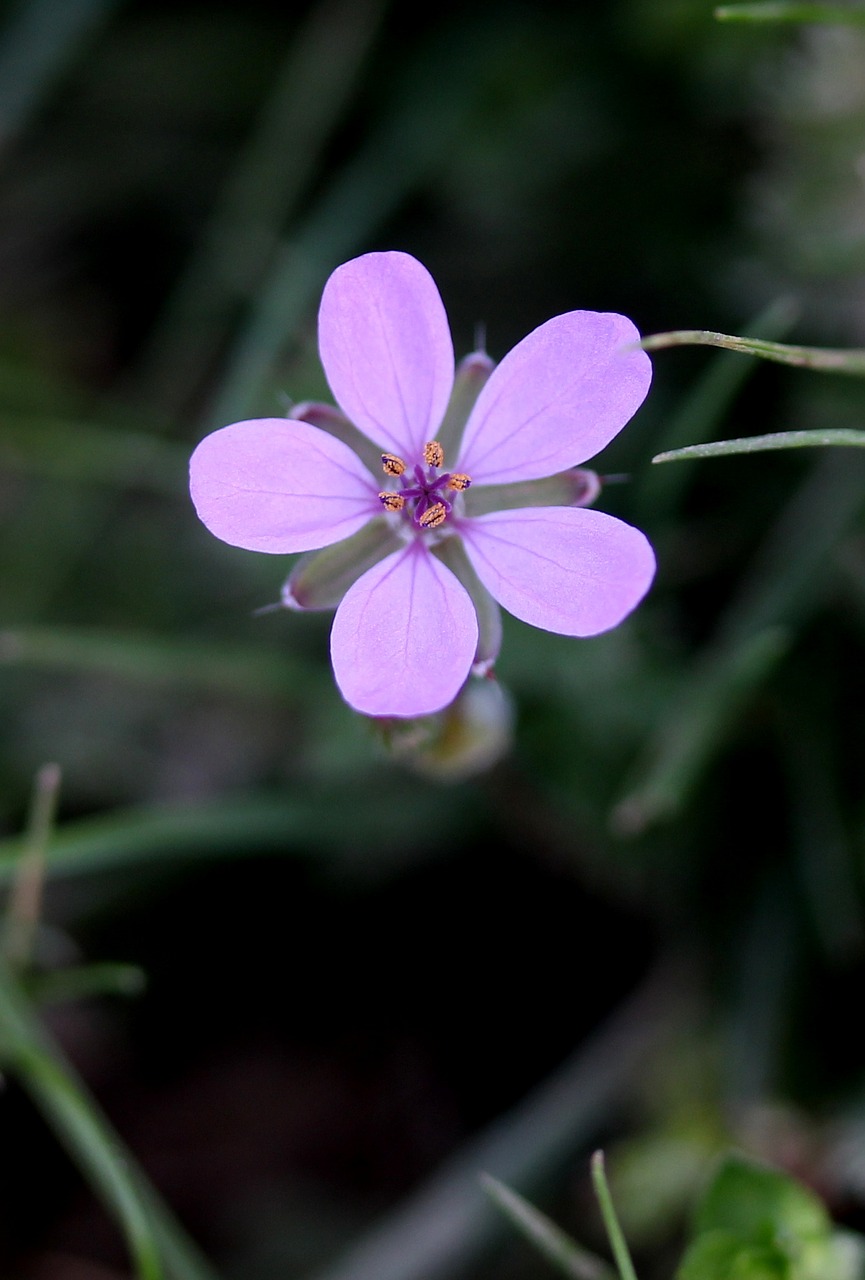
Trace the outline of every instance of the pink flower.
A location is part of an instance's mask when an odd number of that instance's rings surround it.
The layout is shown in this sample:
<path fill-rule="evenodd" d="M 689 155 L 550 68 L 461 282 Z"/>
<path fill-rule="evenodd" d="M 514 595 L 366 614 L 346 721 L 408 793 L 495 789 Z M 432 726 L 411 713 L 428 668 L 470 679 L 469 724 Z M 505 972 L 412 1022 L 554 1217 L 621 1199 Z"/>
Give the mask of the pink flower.
<path fill-rule="evenodd" d="M 370 716 L 416 717 L 450 705 L 471 672 L 490 668 L 499 648 L 498 604 L 533 626 L 567 635 L 592 636 L 618 625 L 642 599 L 654 578 L 655 558 L 645 535 L 615 517 L 575 504 L 591 500 L 599 487 L 593 474 L 575 468 L 603 448 L 631 418 L 649 390 L 651 367 L 632 322 L 618 314 L 574 311 L 553 318 L 529 334 L 495 368 L 483 353 L 468 357 L 456 372 L 448 321 L 437 287 L 423 266 L 405 253 L 370 253 L 340 266 L 326 283 L 319 314 L 319 354 L 340 413 L 321 405 L 296 406 L 291 419 L 259 419 L 226 426 L 203 439 L 191 458 L 191 494 L 199 516 L 211 532 L 232 546 L 278 554 L 326 549 L 299 561 L 285 587 L 284 602 L 295 607 L 336 607 L 330 650 L 337 684 L 349 705 Z"/>

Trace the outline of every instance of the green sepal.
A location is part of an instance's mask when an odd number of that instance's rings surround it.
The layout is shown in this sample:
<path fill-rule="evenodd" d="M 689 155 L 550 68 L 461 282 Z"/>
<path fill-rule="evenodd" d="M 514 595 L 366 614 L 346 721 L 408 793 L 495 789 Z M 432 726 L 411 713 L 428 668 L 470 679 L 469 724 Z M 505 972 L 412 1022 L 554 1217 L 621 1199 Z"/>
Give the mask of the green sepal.
<path fill-rule="evenodd" d="M 324 402 L 305 401 L 298 404 L 293 407 L 289 416 L 293 419 L 303 421 L 324 431 L 348 445 L 374 475 L 380 475 L 382 471 L 381 456 L 381 449 L 355 426 L 340 410 Z"/>
<path fill-rule="evenodd" d="M 478 577 L 467 555 L 461 540 L 448 536 L 433 548 L 433 552 L 455 575 L 470 596 L 477 615 L 479 633 L 477 650 L 472 670 L 474 675 L 487 675 L 491 670 L 500 652 L 502 636 L 501 609 Z"/>
<path fill-rule="evenodd" d="M 394 532 L 387 519 L 383 516 L 373 518 L 355 534 L 326 548 L 303 554 L 296 562 L 282 589 L 281 601 L 285 607 L 304 610 L 323 610 L 336 607 L 346 592 L 360 576 L 387 555 L 404 545 Z"/>
<path fill-rule="evenodd" d="M 381 741 L 390 756 L 414 772 L 442 783 L 454 783 L 474 776 L 492 767 L 508 752 L 512 744 L 514 715 L 510 699 L 496 680 L 491 678 L 479 679 L 471 677 L 452 704 L 434 715 L 411 720 L 383 718 L 375 722 Z"/>
<path fill-rule="evenodd" d="M 463 358 L 457 366 L 451 396 L 436 438 L 443 447 L 446 465 L 457 465 L 458 454 L 465 426 L 479 394 L 495 367 L 493 360 L 484 352 L 476 351 Z"/>
<path fill-rule="evenodd" d="M 465 513 L 471 517 L 509 509 L 551 506 L 589 506 L 600 492 L 601 483 L 596 473 L 590 470 L 574 467 L 547 478 L 506 484 L 473 486 L 464 493 Z"/>

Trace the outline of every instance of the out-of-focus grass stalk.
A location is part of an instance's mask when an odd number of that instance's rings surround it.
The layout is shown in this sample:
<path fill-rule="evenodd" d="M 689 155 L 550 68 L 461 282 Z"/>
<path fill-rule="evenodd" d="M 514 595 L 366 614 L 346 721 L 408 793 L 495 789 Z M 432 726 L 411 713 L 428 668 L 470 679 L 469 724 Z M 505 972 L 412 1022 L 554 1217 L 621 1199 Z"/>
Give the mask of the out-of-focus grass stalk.
<path fill-rule="evenodd" d="M 778 735 L 780 756 L 788 779 L 790 841 L 795 859 L 793 866 L 805 891 L 803 898 L 810 911 L 817 940 L 830 962 L 846 963 L 862 952 L 865 936 L 862 896 L 859 885 L 859 856 L 851 831 L 847 828 L 839 783 L 842 748 L 836 740 L 829 700 L 819 687 L 810 687 L 796 707 L 796 717 L 786 716 L 787 706 L 783 706 Z"/>
<path fill-rule="evenodd" d="M 770 628 L 732 647 L 711 647 L 683 677 L 680 690 L 643 749 L 627 789 L 611 814 L 611 826 L 618 835 L 638 835 L 654 823 L 672 818 L 686 802 L 749 697 L 762 682 L 786 650 L 788 638 L 780 628 Z"/>
<path fill-rule="evenodd" d="M 395 850 L 395 856 L 409 857 L 402 827 L 387 824 L 394 807 L 391 790 L 381 787 L 381 764 L 373 777 L 327 789 L 309 785 L 277 795 L 269 794 L 195 804 L 132 807 L 89 818 L 66 821 L 56 829 L 46 851 L 46 872 L 51 876 L 83 874 L 163 859 L 235 857 L 261 848 L 319 858 L 326 856 L 368 862 L 368 854 Z M 440 792 L 421 787 L 401 793 L 401 816 L 417 830 L 439 830 L 446 839 L 449 818 L 443 818 Z M 24 848 L 23 837 L 0 840 L 0 885 L 10 879 Z M 470 816 L 454 813 L 453 826 L 465 835 L 471 830 Z M 479 799 L 475 799 L 478 824 L 490 819 Z M 346 847 L 346 812 L 351 813 L 352 841 Z"/>
<path fill-rule="evenodd" d="M 0 34 L 0 154 L 21 132 L 57 82 L 97 30 L 121 4 L 119 0 L 21 0 Z"/>
<path fill-rule="evenodd" d="M 639 344 L 643 350 L 650 352 L 685 345 L 704 345 L 761 357 L 772 361 L 821 371 L 843 373 L 858 376 L 865 376 L 865 350 L 820 348 L 791 345 L 764 340 L 709 331 L 671 331 L 647 336 Z"/>
<path fill-rule="evenodd" d="M 41 1024 L 12 967 L 29 959 L 30 942 L 41 902 L 41 885 L 54 823 L 60 778 L 58 765 L 45 765 L 37 777 L 28 825 L 12 870 L 11 923 L 25 925 L 25 932 L 6 934 L 4 949 L 0 950 L 0 1069 L 16 1076 L 124 1234 L 138 1280 L 215 1280 L 214 1274 L 159 1198 L 61 1052 Z"/>
<path fill-rule="evenodd" d="M 27 627 L 0 630 L 0 666 L 96 673 L 147 682 L 288 702 L 302 689 L 308 692 L 317 682 L 324 687 L 330 684 L 324 670 L 290 653 L 271 653 L 259 646 L 206 644 L 175 637 L 146 636 L 132 631 L 114 633 L 102 630 L 55 627 Z"/>
<path fill-rule="evenodd" d="M 621 1280 L 637 1280 L 629 1250 L 616 1213 L 606 1177 L 603 1152 L 599 1150 L 594 1153 L 591 1160 L 591 1171 L 593 1184 L 598 1201 L 602 1217 Z"/>
<path fill-rule="evenodd" d="M 32 1098 L 85 1174 L 103 1202 L 122 1227 L 138 1280 L 161 1280 L 164 1275 L 157 1246 L 146 1212 L 129 1180 L 125 1155 L 100 1117 L 92 1110 L 77 1081 L 46 1044 L 46 1039 L 5 961 L 0 957 L 0 1060 L 5 1070 L 13 1073 Z"/>
<path fill-rule="evenodd" d="M 843 429 L 825 430 L 799 430 L 692 445 L 679 449 L 661 452 L 653 457 L 652 463 L 719 457 L 784 449 L 827 446 L 865 447 L 865 430 Z"/>
<path fill-rule="evenodd" d="M 788 3 L 767 0 L 762 3 L 748 3 L 719 6 L 714 11 L 714 18 L 723 21 L 812 23 L 865 25 L 865 7 L 848 8 L 834 5 Z"/>
<path fill-rule="evenodd" d="M 13 879 L 8 900 L 2 940 L 2 951 L 14 967 L 26 966 L 31 958 L 33 942 L 41 910 L 47 844 L 54 825 L 59 795 L 61 772 L 57 764 L 51 763 L 42 767 L 37 773 L 29 818 L 24 838 L 25 846 Z"/>
<path fill-rule="evenodd" d="M 287 343 L 309 312 L 331 270 L 373 234 L 417 188 L 433 178 L 437 169 L 443 164 L 477 94 L 477 30 L 469 20 L 461 30 L 449 29 L 447 42 L 429 42 L 395 84 L 381 125 L 334 179 L 304 224 L 283 246 L 228 359 L 225 372 L 207 419 L 213 427 L 265 410 L 262 399 Z"/>
<path fill-rule="evenodd" d="M 316 1276 L 316 1280 L 441 1280 L 471 1266 L 500 1232 L 499 1218 L 478 1191 L 477 1176 L 485 1169 L 505 1183 L 528 1185 L 554 1175 L 560 1164 L 596 1134 L 645 1071 L 646 1062 L 687 1014 L 683 971 L 676 965 L 663 965 L 581 1048 L 523 1102 L 459 1150 L 431 1179 L 343 1256 Z M 490 957 L 490 981 L 496 981 L 495 957 Z"/>
<path fill-rule="evenodd" d="M 214 1273 L 159 1199 L 81 1081 L 41 1025 L 4 958 L 0 957 L 0 1062 L 5 1070 L 14 1075 L 35 1103 L 111 1215 L 118 1221 L 125 1235 L 138 1280 L 216 1280 Z"/>
<path fill-rule="evenodd" d="M 235 306 L 253 296 L 278 246 L 278 240 L 315 173 L 323 151 L 346 108 L 379 25 L 385 0 L 321 0 L 311 11 L 296 36 L 250 140 L 237 161 L 143 361 L 139 379 L 146 392 L 170 413 L 177 413 L 201 384 L 227 335 Z"/>
<path fill-rule="evenodd" d="M 577 1244 L 573 1239 L 533 1205 L 498 1179 L 483 1173 L 479 1179 L 485 1191 L 515 1227 L 554 1267 L 571 1280 L 613 1280 L 614 1272 L 603 1260 Z"/>
<path fill-rule="evenodd" d="M 779 517 L 757 554 L 743 586 L 721 618 L 715 638 L 682 681 L 680 691 L 644 749 L 630 786 L 612 813 L 613 827 L 623 834 L 637 834 L 653 823 L 672 816 L 684 805 L 747 695 L 757 686 L 789 643 L 789 629 L 811 614 L 827 581 L 826 566 L 830 552 L 865 507 L 865 461 L 859 453 L 841 456 L 833 450 L 811 472 Z"/>
<path fill-rule="evenodd" d="M 0 455 L 4 468 L 57 479 L 76 484 L 93 484 L 142 490 L 172 497 L 187 493 L 188 450 L 151 433 L 58 418 L 13 416 L 6 412 L 0 425 Z"/>

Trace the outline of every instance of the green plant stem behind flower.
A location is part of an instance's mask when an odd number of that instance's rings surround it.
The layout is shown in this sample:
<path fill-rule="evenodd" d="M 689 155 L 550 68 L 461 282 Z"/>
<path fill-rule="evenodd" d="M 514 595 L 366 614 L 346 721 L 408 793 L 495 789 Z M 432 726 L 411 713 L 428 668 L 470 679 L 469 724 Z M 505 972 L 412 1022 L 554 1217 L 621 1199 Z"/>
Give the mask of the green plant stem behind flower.
<path fill-rule="evenodd" d="M 108 1211 L 120 1223 L 139 1280 L 215 1280 L 215 1275 L 162 1203 L 85 1088 L 41 1026 L 24 993 L 5 961 L 0 957 L 0 1066 L 19 1081 L 69 1152 Z"/>
<path fill-rule="evenodd" d="M 750 3 L 720 6 L 714 10 L 714 17 L 721 21 L 772 22 L 865 25 L 865 7 L 849 8 L 833 5 L 786 3 L 769 0 L 764 3 Z"/>

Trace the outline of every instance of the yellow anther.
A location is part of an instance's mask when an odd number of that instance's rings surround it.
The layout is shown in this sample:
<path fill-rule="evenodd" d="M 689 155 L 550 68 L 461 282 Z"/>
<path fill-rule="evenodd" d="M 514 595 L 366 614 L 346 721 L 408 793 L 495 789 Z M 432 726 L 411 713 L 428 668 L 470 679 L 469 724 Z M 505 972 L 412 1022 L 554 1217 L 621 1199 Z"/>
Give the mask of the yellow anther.
<path fill-rule="evenodd" d="M 447 516 L 447 509 L 442 502 L 435 502 L 420 517 L 418 521 L 419 526 L 424 529 L 432 529 L 441 525 L 445 520 Z"/>
<path fill-rule="evenodd" d="M 424 460 L 428 466 L 436 468 L 442 468 L 444 461 L 444 453 L 442 445 L 437 441 L 432 441 L 425 444 L 423 452 Z"/>
<path fill-rule="evenodd" d="M 448 481 L 448 487 L 453 490 L 458 491 L 464 491 L 470 487 L 471 483 L 471 479 L 466 473 L 452 473 Z"/>
<path fill-rule="evenodd" d="M 393 512 L 401 511 L 405 505 L 405 499 L 401 494 L 391 491 L 379 492 L 379 498 L 385 510 Z"/>
<path fill-rule="evenodd" d="M 396 455 L 388 453 L 382 453 L 381 458 L 382 466 L 385 474 L 391 476 L 397 477 L 402 475 L 406 469 L 406 465 L 404 461 Z"/>

